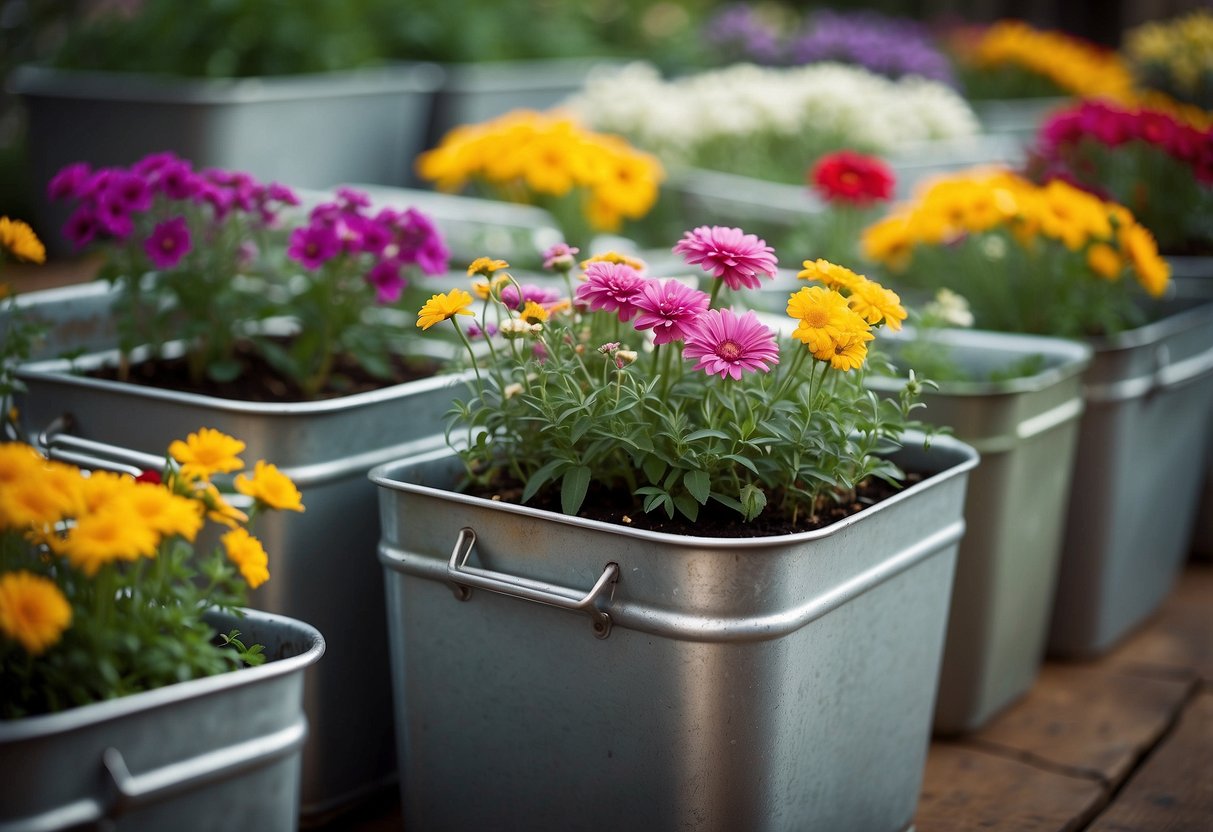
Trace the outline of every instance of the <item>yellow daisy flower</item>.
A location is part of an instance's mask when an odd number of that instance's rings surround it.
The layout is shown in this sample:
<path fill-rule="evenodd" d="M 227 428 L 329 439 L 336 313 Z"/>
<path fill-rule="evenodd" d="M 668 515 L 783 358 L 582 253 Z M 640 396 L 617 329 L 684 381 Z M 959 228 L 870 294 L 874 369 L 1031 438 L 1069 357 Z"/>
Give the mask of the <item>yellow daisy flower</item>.
<path fill-rule="evenodd" d="M 863 279 L 850 269 L 843 266 L 834 264 L 824 259 L 819 259 L 815 261 L 803 260 L 803 270 L 797 274 L 797 279 L 819 282 L 833 290 L 848 289 Z"/>
<path fill-rule="evenodd" d="M 38 655 L 58 642 L 72 620 L 71 606 L 55 582 L 47 578 L 25 571 L 18 571 L 0 575 L 0 631 L 5 637 L 19 642 L 30 655 Z"/>
<path fill-rule="evenodd" d="M 1107 280 L 1114 280 L 1118 278 L 1123 268 L 1123 261 L 1120 255 L 1111 245 L 1104 243 L 1095 243 L 1087 250 L 1086 259 L 1088 265 L 1094 273 Z"/>
<path fill-rule="evenodd" d="M 203 524 L 202 508 L 196 501 L 173 494 L 162 486 L 149 483 L 134 483 L 127 498 L 127 503 L 137 517 L 149 527 L 164 536 L 178 535 L 193 543 Z"/>
<path fill-rule="evenodd" d="M 508 268 L 509 264 L 503 260 L 486 257 L 481 257 L 476 259 L 468 266 L 467 271 L 468 276 L 473 276 L 480 275 L 486 277 L 491 277 L 493 273 L 502 269 Z"/>
<path fill-rule="evenodd" d="M 519 314 L 521 319 L 530 324 L 543 323 L 549 320 L 550 314 L 545 307 L 534 301 L 527 301 L 523 309 Z"/>
<path fill-rule="evenodd" d="M 425 331 L 435 324 L 440 323 L 457 315 L 466 315 L 470 316 L 474 314 L 469 308 L 473 301 L 472 296 L 467 292 L 459 289 L 455 289 L 448 293 L 432 295 L 419 312 L 416 325 Z"/>
<path fill-rule="evenodd" d="M 831 353 L 828 358 L 834 368 L 844 372 L 859 368 L 863 363 L 867 354 L 867 341 L 872 340 L 873 336 L 868 332 L 851 331 L 843 333 L 834 339 Z M 815 353 L 813 357 L 822 358 Z"/>
<path fill-rule="evenodd" d="M 45 247 L 27 223 L 19 220 L 13 220 L 5 216 L 0 216 L 0 248 L 10 252 L 15 258 L 41 264 L 45 261 Z"/>
<path fill-rule="evenodd" d="M 646 263 L 642 260 L 613 251 L 608 251 L 603 253 L 594 255 L 587 259 L 580 262 L 580 266 L 583 271 L 592 264 L 597 262 L 601 262 L 626 265 L 639 272 L 644 271 L 647 267 Z"/>
<path fill-rule="evenodd" d="M 169 447 L 169 455 L 181 464 L 182 475 L 190 479 L 198 478 L 205 479 L 217 473 L 228 473 L 239 470 L 243 467 L 243 462 L 237 455 L 245 449 L 245 443 L 211 428 L 201 428 L 198 432 L 189 434 L 184 441 L 174 440 Z"/>
<path fill-rule="evenodd" d="M 139 556 L 150 557 L 155 555 L 159 542 L 158 535 L 141 521 L 139 517 L 132 509 L 114 506 L 99 512 L 84 515 L 76 520 L 62 545 L 62 550 L 71 564 L 89 576 L 95 575 L 100 567 L 111 562 L 136 560 Z"/>
<path fill-rule="evenodd" d="M 241 524 L 247 523 L 249 519 L 247 514 L 231 505 L 214 485 L 208 481 L 198 495 L 206 509 L 207 518 L 230 528 L 235 528 Z"/>
<path fill-rule="evenodd" d="M 851 286 L 848 302 L 849 307 L 858 314 L 868 323 L 874 325 L 883 322 L 892 330 L 900 330 L 902 323 L 907 317 L 907 312 L 901 304 L 897 294 L 874 281 L 862 277 Z"/>
<path fill-rule="evenodd" d="M 816 286 L 803 288 L 789 297 L 786 313 L 799 323 L 791 335 L 806 344 L 814 355 L 829 353 L 833 348 L 835 337 L 842 332 L 867 330 L 867 324 L 859 315 L 849 308 L 847 301 L 841 294 L 829 288 Z"/>
<path fill-rule="evenodd" d="M 301 493 L 289 477 L 284 474 L 274 465 L 263 461 L 256 461 L 252 479 L 240 473 L 234 480 L 234 486 L 239 493 L 252 497 L 271 509 L 304 512 Z"/>
<path fill-rule="evenodd" d="M 1119 234 L 1120 243 L 1135 271 L 1139 283 L 1152 297 L 1159 297 L 1164 294 L 1170 279 L 1170 266 L 1159 254 L 1154 236 L 1143 226 L 1134 222 L 1120 229 Z"/>
<path fill-rule="evenodd" d="M 222 535 L 221 540 L 229 559 L 238 567 L 239 571 L 251 588 L 255 589 L 269 579 L 268 557 L 260 541 L 243 528 L 237 528 Z"/>

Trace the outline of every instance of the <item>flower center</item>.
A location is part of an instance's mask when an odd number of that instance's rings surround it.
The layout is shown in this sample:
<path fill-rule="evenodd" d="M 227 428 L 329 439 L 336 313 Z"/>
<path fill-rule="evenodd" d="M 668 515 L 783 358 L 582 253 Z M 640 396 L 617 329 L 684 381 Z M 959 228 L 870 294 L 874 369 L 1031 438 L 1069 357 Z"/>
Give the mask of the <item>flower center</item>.
<path fill-rule="evenodd" d="M 738 360 L 742 353 L 740 346 L 732 340 L 726 340 L 718 345 L 716 349 L 716 354 L 722 359 L 729 362 L 733 362 Z"/>
<path fill-rule="evenodd" d="M 855 171 L 845 171 L 840 174 L 839 179 L 842 184 L 849 186 L 854 186 L 859 184 L 861 180 L 860 176 Z"/>
<path fill-rule="evenodd" d="M 829 320 L 829 315 L 825 310 L 818 308 L 814 308 L 807 311 L 802 320 L 811 327 L 816 328 L 822 328 L 826 326 Z"/>

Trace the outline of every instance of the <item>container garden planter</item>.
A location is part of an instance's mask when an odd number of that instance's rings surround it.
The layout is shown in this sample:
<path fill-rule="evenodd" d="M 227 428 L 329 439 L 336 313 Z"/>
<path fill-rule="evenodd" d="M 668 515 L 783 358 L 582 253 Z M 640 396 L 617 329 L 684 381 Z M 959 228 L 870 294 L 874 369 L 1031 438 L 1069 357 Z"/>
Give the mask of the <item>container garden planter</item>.
<path fill-rule="evenodd" d="M 28 115 L 31 180 L 39 185 L 38 215 L 49 239 L 63 224 L 69 213 L 44 201 L 40 188 L 66 165 L 82 160 L 96 167 L 129 164 L 150 153 L 170 150 L 202 167 L 246 170 L 256 176 L 300 187 L 327 188 L 341 182 L 362 181 L 401 186 L 411 181 L 411 159 L 423 149 L 431 97 L 443 75 L 433 64 L 400 64 L 379 68 L 306 75 L 220 79 L 177 78 L 133 73 L 72 71 L 34 65 L 21 66 L 8 78 L 8 89 L 23 99 Z"/>
<path fill-rule="evenodd" d="M 301 751 L 308 729 L 302 702 L 306 669 L 321 657 L 326 645 L 316 628 L 288 618 L 250 610 L 241 618 L 217 614 L 208 619 L 220 632 L 238 628 L 244 638 L 264 644 L 269 661 L 261 665 L 189 681 L 55 713 L 0 722 L 0 762 L 6 777 L 4 806 L 0 809 L 0 829 L 16 832 L 96 826 L 121 830 L 208 830 L 232 827 L 289 831 L 297 826 Z"/>
<path fill-rule="evenodd" d="M 923 392 L 924 420 L 951 428 L 952 434 L 981 453 L 982 463 L 971 474 L 965 509 L 966 532 L 959 549 L 934 725 L 936 733 L 953 734 L 975 730 L 1032 686 L 1044 655 L 1070 492 L 1072 466 L 1083 407 L 1081 374 L 1092 358 L 1089 346 L 1057 339 L 965 330 L 943 330 L 924 335 L 974 380 L 941 382 L 938 390 Z M 990 375 L 1038 355 L 1041 365 L 1028 375 L 989 381 Z M 884 393 L 895 393 L 901 383 L 885 377 L 869 377 L 868 386 Z M 900 339 L 891 341 L 895 351 Z"/>
<path fill-rule="evenodd" d="M 961 511 L 966 477 L 978 457 L 961 443 L 940 437 L 924 452 L 919 438 L 908 437 L 897 461 L 929 476 L 888 500 L 819 531 L 763 538 L 719 539 L 650 532 L 469 496 L 454 490 L 464 466 L 444 448 L 373 469 L 383 526 L 380 556 L 386 576 L 405 824 L 425 829 L 560 828 L 730 829 L 905 828 L 912 819 L 921 782 L 956 546 L 964 527 Z"/>
<path fill-rule="evenodd" d="M 1189 552 L 1204 477 L 1208 471 L 1209 416 L 1213 403 L 1213 302 L 1176 301 L 1151 323 L 1106 339 L 1092 339 L 1094 358 L 1083 379 L 1085 408 L 1080 431 L 1060 575 L 1049 639 L 1049 653 L 1069 657 L 1097 656 L 1115 644 L 1153 612 L 1170 591 Z"/>
<path fill-rule="evenodd" d="M 324 401 L 284 403 L 245 402 L 81 376 L 64 359 L 26 364 L 16 372 L 29 390 L 18 398 L 21 431 L 36 438 L 59 418 L 70 415 L 70 431 L 46 434 L 42 443 L 49 456 L 94 452 L 100 446 L 152 453 L 202 425 L 245 438 L 248 454 L 271 458 L 299 486 L 309 509 L 285 523 L 271 517 L 259 534 L 276 567 L 274 580 L 251 595 L 256 608 L 306 620 L 324 632 L 330 648 L 329 659 L 306 679 L 303 699 L 314 726 L 303 753 L 302 812 L 309 817 L 341 807 L 394 780 L 393 740 L 383 727 L 391 720 L 388 652 L 382 604 L 383 580 L 377 565 L 352 553 L 374 551 L 378 535 L 373 490 L 365 475 L 375 465 L 441 442 L 441 419 L 460 380 L 458 376 L 439 376 Z M 82 369 L 102 363 L 100 354 L 77 359 L 73 367 Z"/>

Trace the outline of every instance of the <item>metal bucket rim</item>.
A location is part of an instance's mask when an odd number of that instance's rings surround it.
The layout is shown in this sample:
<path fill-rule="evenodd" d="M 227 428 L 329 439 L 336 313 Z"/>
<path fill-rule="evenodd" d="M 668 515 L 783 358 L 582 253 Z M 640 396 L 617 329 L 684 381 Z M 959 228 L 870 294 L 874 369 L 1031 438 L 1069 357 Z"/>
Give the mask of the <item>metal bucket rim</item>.
<path fill-rule="evenodd" d="M 298 672 L 318 661 L 325 652 L 326 643 L 321 633 L 313 626 L 297 619 L 253 609 L 243 608 L 243 618 L 231 617 L 232 621 L 254 621 L 288 628 L 304 636 L 308 641 L 308 647 L 297 654 L 252 667 L 245 667 L 211 676 L 184 681 L 114 699 L 79 706 L 63 711 L 0 721 L 0 743 L 14 742 L 72 731 L 84 726 L 119 719 L 134 713 L 164 707 L 177 702 L 209 696 L 224 690 L 246 686 Z"/>
<path fill-rule="evenodd" d="M 1162 317 L 1145 325 L 1110 336 L 1089 336 L 1081 340 L 1092 346 L 1096 354 L 1101 354 L 1134 349 L 1156 343 L 1172 335 L 1193 328 L 1203 321 L 1213 324 L 1213 301 L 1174 300 L 1171 302 L 1180 308 L 1168 310 Z"/>
<path fill-rule="evenodd" d="M 790 534 L 732 538 L 683 535 L 632 528 L 612 523 L 573 516 L 517 504 L 490 500 L 442 488 L 416 484 L 392 478 L 392 472 L 403 465 L 432 461 L 456 454 L 454 447 L 446 446 L 375 466 L 367 477 L 380 488 L 432 497 L 478 507 L 489 506 L 510 513 L 646 541 L 720 550 L 775 548 L 832 537 L 845 529 L 943 482 L 966 473 L 978 465 L 981 456 L 970 445 L 947 435 L 933 435 L 930 440 L 932 451 L 938 449 L 954 457 L 938 471 L 884 499 L 869 508 L 818 529 Z M 903 449 L 924 442 L 926 435 L 919 431 L 907 431 L 902 442 Z"/>

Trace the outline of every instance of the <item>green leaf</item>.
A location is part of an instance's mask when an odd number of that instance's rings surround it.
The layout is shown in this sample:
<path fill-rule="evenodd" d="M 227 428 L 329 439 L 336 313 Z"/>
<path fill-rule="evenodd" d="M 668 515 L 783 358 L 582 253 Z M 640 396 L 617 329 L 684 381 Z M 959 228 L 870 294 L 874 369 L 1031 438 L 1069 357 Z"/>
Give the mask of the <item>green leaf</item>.
<path fill-rule="evenodd" d="M 230 382 L 239 377 L 243 370 L 243 366 L 240 361 L 233 359 L 219 360 L 211 362 L 207 367 L 207 374 L 209 378 L 218 383 L 225 383 Z"/>
<path fill-rule="evenodd" d="M 720 457 L 723 459 L 729 459 L 742 465 L 757 475 L 759 472 L 757 468 L 753 462 L 747 458 L 734 454 L 727 454 Z"/>
<path fill-rule="evenodd" d="M 705 471 L 697 470 L 688 471 L 683 478 L 683 484 L 692 497 L 700 504 L 706 504 L 710 493 L 710 477 Z"/>
<path fill-rule="evenodd" d="M 524 503 L 528 502 L 545 484 L 555 476 L 559 469 L 567 464 L 566 460 L 558 459 L 548 462 L 532 474 L 525 484 L 521 500 Z"/>
<path fill-rule="evenodd" d="M 733 438 L 721 430 L 707 428 L 692 432 L 684 437 L 682 437 L 682 441 L 687 442 L 692 442 L 711 437 L 723 439 L 727 440 Z"/>
<path fill-rule="evenodd" d="M 743 513 L 743 508 L 741 503 L 735 498 L 716 492 L 711 492 L 710 498 L 740 513 Z"/>
<path fill-rule="evenodd" d="M 593 424 L 593 420 L 587 416 L 582 416 L 575 421 L 570 432 L 570 441 L 575 443 L 580 440 Z"/>
<path fill-rule="evenodd" d="M 699 508 L 699 503 L 687 493 L 680 493 L 674 497 L 674 502 L 678 510 L 692 522 L 697 520 Z"/>
<path fill-rule="evenodd" d="M 584 500 L 591 477 L 591 469 L 586 466 L 577 466 L 566 472 L 562 480 L 561 495 L 562 511 L 566 514 L 572 515 L 576 514 Z"/>
<path fill-rule="evenodd" d="M 747 522 L 758 516 L 764 509 L 767 503 L 766 494 L 759 488 L 752 484 L 747 484 L 742 489 L 739 496 L 742 507 L 743 516 Z"/>
<path fill-rule="evenodd" d="M 645 459 L 642 466 L 645 475 L 650 482 L 656 483 L 660 481 L 666 470 L 667 466 L 665 462 L 657 456 L 650 454 Z"/>

